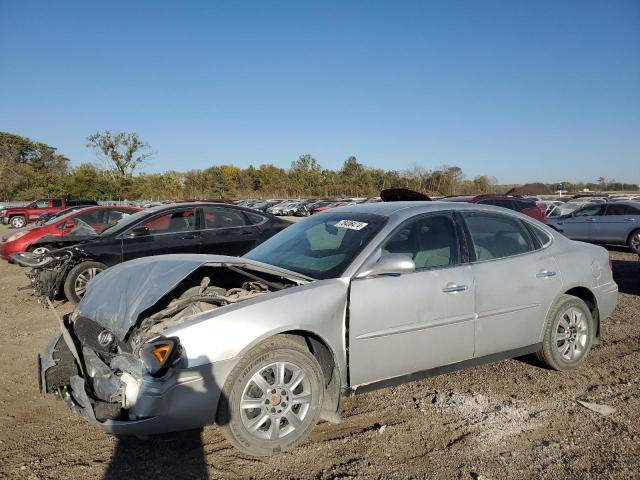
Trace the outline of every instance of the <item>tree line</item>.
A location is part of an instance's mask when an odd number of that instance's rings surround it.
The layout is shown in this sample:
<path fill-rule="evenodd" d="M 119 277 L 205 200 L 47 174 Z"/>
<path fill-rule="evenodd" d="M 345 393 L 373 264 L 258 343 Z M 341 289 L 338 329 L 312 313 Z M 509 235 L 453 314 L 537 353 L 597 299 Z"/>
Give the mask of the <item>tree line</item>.
<path fill-rule="evenodd" d="M 215 165 L 208 168 L 150 174 L 138 172 L 141 166 L 155 155 L 150 146 L 133 133 L 104 131 L 87 136 L 87 146 L 95 151 L 101 163 L 84 163 L 78 166 L 71 166 L 70 160 L 51 146 L 9 132 L 0 132 L 0 200 L 25 200 L 49 196 L 96 200 L 123 199 L 165 200 L 169 199 L 262 198 L 347 197 L 376 197 L 382 189 L 397 187 L 408 188 L 433 195 L 500 193 L 506 191 L 510 186 L 499 186 L 495 177 L 481 175 L 468 180 L 458 166 L 445 166 L 429 170 L 417 164 L 403 171 L 367 167 L 352 156 L 346 158 L 341 168 L 336 170 L 323 168 L 311 154 L 302 155 L 286 169 L 270 164 L 242 168 L 231 165 Z M 585 188 L 587 184 L 574 184 L 573 188 Z"/>

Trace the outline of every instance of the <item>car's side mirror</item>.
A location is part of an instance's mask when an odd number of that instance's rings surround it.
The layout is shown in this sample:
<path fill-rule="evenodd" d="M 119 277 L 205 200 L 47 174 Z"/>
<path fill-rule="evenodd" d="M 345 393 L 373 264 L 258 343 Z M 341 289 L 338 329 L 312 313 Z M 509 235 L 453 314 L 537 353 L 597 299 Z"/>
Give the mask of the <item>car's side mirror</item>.
<path fill-rule="evenodd" d="M 126 235 L 127 238 L 134 238 L 147 235 L 149 233 L 149 229 L 148 228 L 143 226 L 138 226 L 140 227 L 136 227 L 129 231 Z"/>
<path fill-rule="evenodd" d="M 413 260 L 402 254 L 393 253 L 381 257 L 372 267 L 363 272 L 358 275 L 359 278 L 381 276 L 397 276 L 415 271 L 416 267 Z"/>
<path fill-rule="evenodd" d="M 64 224 L 64 228 L 67 229 L 71 229 L 75 227 L 75 222 L 73 221 L 68 221 Z"/>

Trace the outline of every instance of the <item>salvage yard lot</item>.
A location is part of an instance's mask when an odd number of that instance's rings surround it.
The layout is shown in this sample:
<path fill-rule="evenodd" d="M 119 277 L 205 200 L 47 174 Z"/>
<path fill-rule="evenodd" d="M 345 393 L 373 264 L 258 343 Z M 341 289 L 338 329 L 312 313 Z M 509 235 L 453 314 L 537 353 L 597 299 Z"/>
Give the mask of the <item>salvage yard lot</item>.
<path fill-rule="evenodd" d="M 266 458 L 252 458 L 233 449 L 215 428 L 155 437 L 147 440 L 111 438 L 67 409 L 64 403 L 38 394 L 35 358 L 56 330 L 55 318 L 26 291 L 16 291 L 27 282 L 22 268 L 0 262 L 0 426 L 0 478 L 147 478 L 154 475 L 164 478 L 351 478 L 573 478 L 640 478 L 640 264 L 634 254 L 613 249 L 614 275 L 621 291 L 618 307 L 603 327 L 603 343 L 593 349 L 585 365 L 576 371 L 561 373 L 545 370 L 523 361 L 511 360 L 345 399 L 341 425 L 319 424 L 309 440 L 296 450 Z M 602 415 L 577 404 L 578 400 L 609 406 L 616 410 L 610 415 Z M 69 312 L 70 305 L 61 305 L 59 312 Z"/>

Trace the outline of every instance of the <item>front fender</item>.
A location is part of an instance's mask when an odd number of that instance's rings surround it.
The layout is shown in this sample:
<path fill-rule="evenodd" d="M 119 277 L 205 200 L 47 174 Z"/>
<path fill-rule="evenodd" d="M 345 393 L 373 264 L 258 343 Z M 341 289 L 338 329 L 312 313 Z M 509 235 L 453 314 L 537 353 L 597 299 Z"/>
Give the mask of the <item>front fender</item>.
<path fill-rule="evenodd" d="M 268 294 L 258 300 L 253 300 L 236 306 L 225 311 L 225 307 L 201 314 L 176 326 L 170 327 L 163 334 L 167 336 L 178 336 L 185 351 L 189 368 L 194 367 L 202 363 L 214 363 L 233 359 L 238 360 L 248 351 L 262 341 L 274 335 L 289 331 L 306 331 L 314 334 L 324 341 L 331 351 L 341 376 L 341 386 L 347 385 L 346 370 L 346 327 L 345 322 L 349 284 L 349 278 L 342 278 L 317 281 Z"/>

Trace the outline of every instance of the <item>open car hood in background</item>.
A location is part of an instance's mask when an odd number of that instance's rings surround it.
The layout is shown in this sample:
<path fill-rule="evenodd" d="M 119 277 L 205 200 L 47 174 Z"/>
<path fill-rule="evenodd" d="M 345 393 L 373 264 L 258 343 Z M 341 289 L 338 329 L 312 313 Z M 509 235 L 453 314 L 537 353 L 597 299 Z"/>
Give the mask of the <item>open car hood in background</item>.
<path fill-rule="evenodd" d="M 431 201 L 431 198 L 425 194 L 408 189 L 402 188 L 389 188 L 391 189 L 386 189 L 380 192 L 380 197 L 383 202 L 404 201 Z"/>

